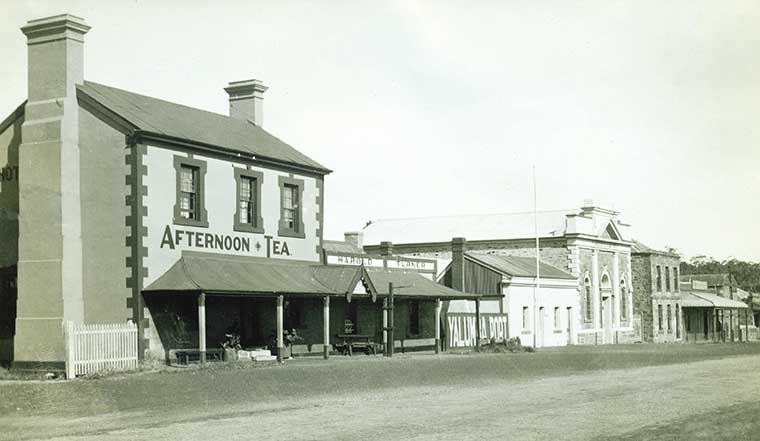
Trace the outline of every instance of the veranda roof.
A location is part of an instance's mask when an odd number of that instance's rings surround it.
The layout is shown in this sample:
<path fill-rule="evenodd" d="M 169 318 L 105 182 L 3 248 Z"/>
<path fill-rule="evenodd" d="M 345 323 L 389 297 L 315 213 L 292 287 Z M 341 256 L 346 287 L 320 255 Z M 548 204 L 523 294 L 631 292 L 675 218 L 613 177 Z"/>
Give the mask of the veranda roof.
<path fill-rule="evenodd" d="M 401 269 L 372 268 L 357 266 L 321 265 L 310 262 L 186 252 L 171 268 L 142 291 L 147 292 L 203 292 L 207 293 L 269 296 L 281 294 L 322 296 L 326 295 L 341 296 L 354 292 L 357 285 L 363 280 L 370 294 L 387 296 L 389 282 L 394 284 L 394 295 L 407 298 L 452 299 L 478 299 L 480 295 L 460 292 L 436 283 L 415 272 Z"/>
<path fill-rule="evenodd" d="M 697 292 L 691 291 L 693 292 L 682 292 L 683 299 L 681 303 L 683 307 L 704 307 L 713 308 L 736 309 L 747 309 L 749 306 L 742 302 L 722 297 L 711 293 Z"/>

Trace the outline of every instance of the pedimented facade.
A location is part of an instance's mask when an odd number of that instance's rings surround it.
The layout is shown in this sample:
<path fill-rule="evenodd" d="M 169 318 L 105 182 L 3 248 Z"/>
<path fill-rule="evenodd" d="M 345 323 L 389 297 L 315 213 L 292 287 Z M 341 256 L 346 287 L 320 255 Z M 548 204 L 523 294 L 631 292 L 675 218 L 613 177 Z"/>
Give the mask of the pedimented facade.
<path fill-rule="evenodd" d="M 641 316 L 632 306 L 631 242 L 628 225 L 620 220 L 618 212 L 595 206 L 588 200 L 580 210 L 560 210 L 539 212 L 536 217 L 540 246 L 540 260 L 576 277 L 579 295 L 578 324 L 574 340 L 579 344 L 606 344 L 620 342 L 640 341 L 641 331 Z M 505 214 L 474 216 L 461 216 L 373 221 L 364 228 L 364 249 L 372 253 L 382 248 L 381 241 L 391 242 L 394 253 L 451 260 L 451 238 L 456 237 L 466 238 L 464 250 L 475 253 L 523 257 L 535 257 L 534 213 L 509 213 Z M 534 307 L 530 304 L 527 313 L 531 316 L 542 311 L 533 311 Z"/>

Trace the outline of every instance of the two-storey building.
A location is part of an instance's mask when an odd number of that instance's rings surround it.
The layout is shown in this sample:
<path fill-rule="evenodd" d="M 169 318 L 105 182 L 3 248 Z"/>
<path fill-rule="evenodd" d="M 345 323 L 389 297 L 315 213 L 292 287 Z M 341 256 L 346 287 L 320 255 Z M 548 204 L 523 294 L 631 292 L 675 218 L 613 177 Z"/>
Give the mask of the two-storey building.
<path fill-rule="evenodd" d="M 268 88 L 256 80 L 236 81 L 224 88 L 229 97 L 229 115 L 220 115 L 84 80 L 84 37 L 90 28 L 80 17 L 62 15 L 31 21 L 21 29 L 28 41 L 28 99 L 0 124 L 0 239 L 4 245 L 0 260 L 0 360 L 21 367 L 60 368 L 65 358 L 64 324 L 112 324 L 130 320 L 137 325 L 139 356 L 169 357 L 172 349 L 194 348 L 201 357 L 234 335 L 244 347 L 275 347 L 281 356 L 285 331 L 298 335 L 304 351 L 326 354 L 359 300 L 350 305 L 352 297 L 375 303 L 367 321 L 382 313 L 377 299 L 388 295 L 389 284 L 396 282 L 399 300 L 424 301 L 427 308 L 446 297 L 466 298 L 466 294 L 449 290 L 404 267 L 363 268 L 323 264 L 324 179 L 330 170 L 263 129 L 263 95 Z"/>

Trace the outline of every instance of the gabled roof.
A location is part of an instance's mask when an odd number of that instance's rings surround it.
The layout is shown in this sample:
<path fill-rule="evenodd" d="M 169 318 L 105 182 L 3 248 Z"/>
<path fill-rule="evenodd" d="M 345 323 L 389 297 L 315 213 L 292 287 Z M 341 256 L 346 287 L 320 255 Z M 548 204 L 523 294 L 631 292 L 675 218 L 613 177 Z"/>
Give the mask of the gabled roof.
<path fill-rule="evenodd" d="M 537 276 L 535 258 L 521 257 L 487 254 L 465 253 L 466 258 L 474 262 L 478 263 L 509 277 L 527 277 L 534 278 Z M 541 278 L 550 279 L 564 279 L 575 280 L 577 278 L 571 274 L 542 261 L 539 261 L 539 274 Z"/>
<path fill-rule="evenodd" d="M 379 296 L 387 296 L 389 293 L 389 283 L 394 283 L 394 294 L 405 297 L 434 299 L 438 298 L 445 299 L 469 299 L 474 300 L 483 296 L 477 294 L 473 294 L 457 291 L 428 279 L 413 271 L 398 269 L 367 267 L 363 267 L 365 274 L 369 280 L 370 289 Z"/>
<path fill-rule="evenodd" d="M 196 143 L 225 151 L 236 152 L 261 159 L 302 166 L 323 174 L 331 171 L 283 141 L 250 122 L 134 93 L 85 80 L 77 89 L 130 124 L 136 130 L 169 139 Z"/>

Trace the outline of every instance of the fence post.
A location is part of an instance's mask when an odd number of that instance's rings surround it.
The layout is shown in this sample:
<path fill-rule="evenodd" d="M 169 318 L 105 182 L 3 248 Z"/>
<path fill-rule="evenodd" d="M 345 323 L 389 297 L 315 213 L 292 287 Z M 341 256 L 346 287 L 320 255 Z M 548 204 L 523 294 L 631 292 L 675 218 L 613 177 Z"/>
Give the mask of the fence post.
<path fill-rule="evenodd" d="M 73 364 L 73 358 L 71 353 L 75 348 L 73 344 L 74 341 L 73 336 L 73 323 L 70 321 L 64 321 L 65 354 L 65 373 L 66 379 L 74 378 L 73 371 L 74 373 Z"/>

